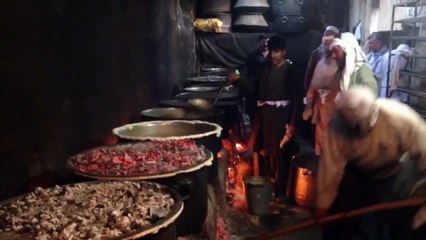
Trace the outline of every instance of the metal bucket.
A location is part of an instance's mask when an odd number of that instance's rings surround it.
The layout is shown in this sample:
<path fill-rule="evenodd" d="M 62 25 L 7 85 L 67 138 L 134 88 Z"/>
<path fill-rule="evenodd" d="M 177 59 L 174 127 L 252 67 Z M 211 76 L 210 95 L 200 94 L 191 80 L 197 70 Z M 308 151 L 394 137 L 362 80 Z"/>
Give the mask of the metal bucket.
<path fill-rule="evenodd" d="M 294 186 L 294 201 L 299 205 L 305 207 L 310 208 L 314 207 L 315 201 L 316 177 L 318 166 L 318 157 L 314 155 L 306 155 L 304 156 L 297 156 L 293 158 L 292 162 L 294 169 L 295 173 Z"/>
<path fill-rule="evenodd" d="M 269 180 L 263 177 L 248 177 L 244 180 L 245 194 L 248 211 L 249 214 L 261 216 L 268 214 L 269 203 L 270 203 L 272 199 L 273 185 Z"/>

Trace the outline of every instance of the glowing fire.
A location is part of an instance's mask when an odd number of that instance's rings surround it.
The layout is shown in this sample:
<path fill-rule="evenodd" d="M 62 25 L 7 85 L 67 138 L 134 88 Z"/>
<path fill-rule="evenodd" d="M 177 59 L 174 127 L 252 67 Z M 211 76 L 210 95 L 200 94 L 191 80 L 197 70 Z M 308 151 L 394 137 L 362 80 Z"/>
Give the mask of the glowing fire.
<path fill-rule="evenodd" d="M 240 142 L 236 142 L 235 145 L 235 147 L 238 152 L 242 152 L 246 150 L 247 148 L 248 147 L 244 144 Z"/>

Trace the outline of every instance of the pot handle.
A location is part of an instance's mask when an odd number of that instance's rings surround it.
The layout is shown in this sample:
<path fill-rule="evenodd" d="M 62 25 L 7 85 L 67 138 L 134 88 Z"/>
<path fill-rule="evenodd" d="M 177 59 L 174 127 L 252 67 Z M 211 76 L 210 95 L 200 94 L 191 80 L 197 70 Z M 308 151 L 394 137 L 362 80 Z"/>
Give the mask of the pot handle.
<path fill-rule="evenodd" d="M 183 179 L 178 181 L 177 182 L 177 183 L 171 186 L 174 189 L 181 195 L 183 201 L 186 201 L 190 196 L 191 184 L 192 186 L 193 181 L 188 179 Z"/>

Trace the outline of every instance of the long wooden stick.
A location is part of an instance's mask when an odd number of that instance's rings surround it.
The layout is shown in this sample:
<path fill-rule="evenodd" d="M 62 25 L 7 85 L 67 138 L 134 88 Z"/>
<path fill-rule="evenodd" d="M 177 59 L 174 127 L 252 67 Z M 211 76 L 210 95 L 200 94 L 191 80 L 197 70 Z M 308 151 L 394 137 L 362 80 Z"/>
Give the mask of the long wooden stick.
<path fill-rule="evenodd" d="M 289 227 L 268 233 L 257 236 L 256 239 L 264 240 L 283 235 L 309 227 L 316 225 L 321 225 L 330 222 L 344 219 L 363 215 L 374 212 L 400 208 L 418 206 L 426 203 L 426 197 L 420 197 L 418 198 L 413 198 L 397 201 L 385 203 L 378 204 L 346 212 L 339 213 L 332 215 L 316 219 L 311 219 Z"/>

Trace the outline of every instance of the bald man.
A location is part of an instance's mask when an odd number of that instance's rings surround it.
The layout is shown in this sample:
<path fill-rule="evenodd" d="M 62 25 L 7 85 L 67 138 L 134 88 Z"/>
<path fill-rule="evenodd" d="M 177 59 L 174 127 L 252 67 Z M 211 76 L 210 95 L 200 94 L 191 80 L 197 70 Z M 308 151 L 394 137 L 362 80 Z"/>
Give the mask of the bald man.
<path fill-rule="evenodd" d="M 406 105 L 390 99 L 377 99 L 371 90 L 365 87 L 358 86 L 338 94 L 335 100 L 336 112 L 329 123 L 322 154 L 320 158 L 317 187 L 317 208 L 319 214 L 327 212 L 334 205 L 340 205 L 338 211 L 348 210 L 378 203 L 392 201 L 426 194 L 426 122 L 413 110 Z M 414 219 L 412 219 L 417 209 L 407 209 L 385 216 L 381 215 L 373 225 L 378 226 L 384 231 L 389 231 L 386 238 L 380 235 L 375 237 L 363 239 L 425 239 L 426 235 L 425 228 L 415 231 L 408 230 L 419 228 L 426 220 L 426 206 L 423 206 Z M 342 235 L 331 237 L 329 236 L 325 239 L 342 239 Z M 349 181 L 343 179 L 349 175 Z M 354 224 L 351 228 L 355 228 Z M 377 232 L 376 228 L 373 232 Z"/>

